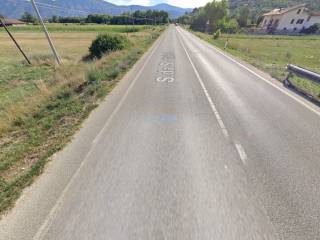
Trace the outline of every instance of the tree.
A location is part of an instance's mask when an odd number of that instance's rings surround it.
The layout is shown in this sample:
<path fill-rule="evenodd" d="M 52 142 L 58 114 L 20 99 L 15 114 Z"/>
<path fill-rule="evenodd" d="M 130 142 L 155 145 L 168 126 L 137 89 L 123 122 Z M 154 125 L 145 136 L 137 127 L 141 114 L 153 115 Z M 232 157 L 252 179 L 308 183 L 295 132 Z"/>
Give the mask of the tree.
<path fill-rule="evenodd" d="M 199 8 L 196 12 L 196 14 L 191 24 L 191 29 L 199 31 L 206 32 L 206 31 L 211 33 L 216 31 L 219 29 L 219 25 L 224 22 L 226 21 L 228 14 L 228 4 L 226 0 L 218 1 L 219 0 L 215 0 L 207 4 L 203 8 Z"/>
<path fill-rule="evenodd" d="M 20 20 L 27 23 L 33 23 L 37 22 L 37 19 L 32 15 L 28 12 L 24 12 L 24 13 L 21 18 Z"/>
<path fill-rule="evenodd" d="M 239 29 L 239 25 L 237 20 L 233 18 L 232 19 L 228 19 L 227 21 L 221 23 L 219 27 L 221 30 L 222 31 L 226 33 L 231 33 L 229 34 L 237 33 L 238 29 Z"/>
<path fill-rule="evenodd" d="M 240 27 L 246 27 L 248 26 L 248 22 L 250 17 L 250 9 L 248 5 L 240 9 L 240 13 L 238 19 L 238 23 Z"/>
<path fill-rule="evenodd" d="M 180 17 L 176 20 L 178 23 L 186 25 L 190 25 L 192 22 L 193 15 L 189 13 L 186 13 L 186 14 Z"/>
<path fill-rule="evenodd" d="M 54 16 L 56 15 L 52 16 L 51 22 L 56 23 L 60 22 L 59 21 L 59 20 L 58 16 Z"/>
<path fill-rule="evenodd" d="M 110 22 L 111 16 L 106 14 L 91 14 L 87 16 L 86 22 L 89 23 L 105 24 L 109 24 Z"/>

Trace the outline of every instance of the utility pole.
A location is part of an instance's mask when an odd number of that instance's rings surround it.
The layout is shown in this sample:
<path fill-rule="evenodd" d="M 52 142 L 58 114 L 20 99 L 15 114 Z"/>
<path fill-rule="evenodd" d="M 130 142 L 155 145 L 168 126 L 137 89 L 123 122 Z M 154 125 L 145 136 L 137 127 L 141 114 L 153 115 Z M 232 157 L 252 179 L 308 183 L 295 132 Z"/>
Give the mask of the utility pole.
<path fill-rule="evenodd" d="M 56 61 L 59 65 L 61 64 L 61 60 L 55 48 L 48 31 L 43 21 L 39 11 L 36 5 L 35 0 L 31 0 L 32 5 L 35 11 L 42 26 L 43 30 L 44 31 L 50 46 L 55 57 Z"/>
<path fill-rule="evenodd" d="M 13 36 L 10 32 L 6 25 L 5 21 L 3 21 L 0 17 L 0 22 L 1 24 L 4 28 L 8 34 L 15 44 L 16 46 L 24 57 L 26 61 L 27 61 L 30 66 L 31 64 L 31 62 L 30 61 L 19 45 Z"/>
<path fill-rule="evenodd" d="M 131 21 L 132 27 L 134 25 L 133 20 L 133 15 L 132 6 L 130 6 L 129 17 L 130 19 L 131 17 Z"/>

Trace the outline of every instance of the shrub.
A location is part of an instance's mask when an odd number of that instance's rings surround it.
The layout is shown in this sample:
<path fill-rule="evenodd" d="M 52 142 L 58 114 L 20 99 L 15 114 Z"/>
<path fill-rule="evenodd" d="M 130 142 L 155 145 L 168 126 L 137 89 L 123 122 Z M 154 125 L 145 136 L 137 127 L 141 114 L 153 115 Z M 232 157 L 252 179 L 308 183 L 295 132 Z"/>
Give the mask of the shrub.
<path fill-rule="evenodd" d="M 236 32 L 238 29 L 238 23 L 236 19 L 232 19 L 228 20 L 225 19 L 218 21 L 217 27 L 214 29 L 212 30 L 214 31 L 218 29 L 222 30 L 221 31 L 221 32 L 228 33 L 236 33 Z"/>
<path fill-rule="evenodd" d="M 221 35 L 221 31 L 219 28 L 218 30 L 214 32 L 213 37 L 215 40 L 219 39 Z"/>
<path fill-rule="evenodd" d="M 139 28 L 133 27 L 129 27 L 131 28 L 127 28 L 122 31 L 124 33 L 133 33 L 138 32 L 141 30 Z"/>
<path fill-rule="evenodd" d="M 301 30 L 301 33 L 308 34 L 312 34 L 317 33 L 320 29 L 320 24 L 314 24 L 308 28 L 305 28 Z"/>
<path fill-rule="evenodd" d="M 89 49 L 91 58 L 97 57 L 95 58 L 101 58 L 103 54 L 107 54 L 114 51 L 121 50 L 125 48 L 129 40 L 125 37 L 120 35 L 102 34 L 104 35 L 99 35 L 92 43 Z"/>
<path fill-rule="evenodd" d="M 236 19 L 230 19 L 229 21 L 223 22 L 225 23 L 221 26 L 220 27 L 222 30 L 224 32 L 233 34 L 237 32 L 239 28 L 239 27 L 238 23 Z"/>

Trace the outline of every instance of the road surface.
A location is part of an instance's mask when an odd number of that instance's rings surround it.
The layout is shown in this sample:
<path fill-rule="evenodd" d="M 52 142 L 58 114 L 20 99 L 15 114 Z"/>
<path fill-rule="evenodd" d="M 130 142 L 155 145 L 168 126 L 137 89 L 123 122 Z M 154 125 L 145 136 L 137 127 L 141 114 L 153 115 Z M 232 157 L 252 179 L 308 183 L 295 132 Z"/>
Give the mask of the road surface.
<path fill-rule="evenodd" d="M 83 239 L 149 239 L 222 239 L 226 240 L 239 239 L 283 239 L 298 240 L 320 239 L 320 137 L 320 114 L 318 109 L 285 89 L 271 79 L 266 79 L 250 67 L 238 62 L 179 27 L 170 26 L 150 50 L 112 93 L 90 117 L 73 142 L 50 163 L 46 172 L 31 188 L 27 189 L 13 210 L 0 223 L 0 240 L 21 239 L 50 240 Z"/>

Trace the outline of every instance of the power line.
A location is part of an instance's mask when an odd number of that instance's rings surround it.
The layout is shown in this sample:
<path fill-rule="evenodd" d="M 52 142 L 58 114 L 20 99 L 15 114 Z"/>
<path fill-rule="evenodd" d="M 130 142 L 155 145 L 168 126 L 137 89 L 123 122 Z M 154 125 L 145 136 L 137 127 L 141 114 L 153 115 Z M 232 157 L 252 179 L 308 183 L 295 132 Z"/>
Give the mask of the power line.
<path fill-rule="evenodd" d="M 76 12 L 88 14 L 104 14 L 102 13 L 94 13 L 83 10 L 76 9 L 72 8 L 66 8 L 59 5 L 56 5 L 38 2 L 39 1 L 34 1 L 37 5 L 38 8 L 42 8 L 54 10 L 59 11 L 63 11 L 68 13 L 71 12 Z M 109 10 L 119 10 L 123 13 L 120 15 L 112 15 L 115 17 L 124 17 L 131 18 L 132 20 L 133 26 L 135 20 L 142 20 L 154 22 L 156 21 L 155 19 L 151 19 L 146 17 L 144 18 L 138 17 L 134 17 L 133 14 L 132 7 L 130 7 L 129 11 L 125 11 L 123 8 L 119 8 L 113 7 Z M 31 0 L 12 0 L 15 1 L 18 3 L 27 4 L 29 5 L 30 1 Z M 131 15 L 126 15 L 125 13 L 129 13 Z"/>
<path fill-rule="evenodd" d="M 36 1 L 35 2 L 39 8 L 51 9 L 54 10 L 68 12 L 76 12 L 88 14 L 104 14 L 102 13 L 95 13 L 83 10 L 81 10 L 73 8 L 68 8 L 58 5 L 43 3 Z M 112 15 L 120 17 L 123 16 L 130 17 L 135 19 L 139 19 L 132 16 L 124 15 L 123 13 L 126 13 L 128 12 L 133 13 L 132 8 L 126 10 L 126 9 L 119 7 L 111 7 L 110 10 L 117 10 L 118 12 L 122 12 L 122 13 L 121 15 Z M 31 0 L 12 0 L 14 1 L 25 4 L 29 5 L 30 1 Z M 147 19 L 151 21 L 151 20 L 153 21 L 155 20 L 151 19 L 145 18 Z M 108 13 L 111 15 L 113 14 Z M 107 12 L 106 14 L 108 14 Z M 140 20 L 142 20 L 141 18 Z"/>
<path fill-rule="evenodd" d="M 7 27 L 6 24 L 5 19 L 3 22 L 0 16 L 0 22 L 1 24 L 4 28 L 12 40 L 15 44 L 16 46 L 24 57 L 28 64 L 31 65 L 31 63 L 27 56 L 26 55 L 23 51 L 20 46 L 11 33 Z"/>
<path fill-rule="evenodd" d="M 88 11 L 76 9 L 74 8 L 67 8 L 59 5 L 55 5 L 51 4 L 43 3 L 37 1 L 34 3 L 36 3 L 38 7 L 43 8 L 51 9 L 55 10 L 59 10 L 67 12 L 76 12 L 89 14 L 93 14 L 93 13 Z M 113 7 L 109 9 L 112 10 L 118 10 L 120 12 L 126 12 L 123 8 L 119 7 Z M 14 1 L 26 4 L 29 4 L 30 2 L 30 0 L 12 0 Z"/>

